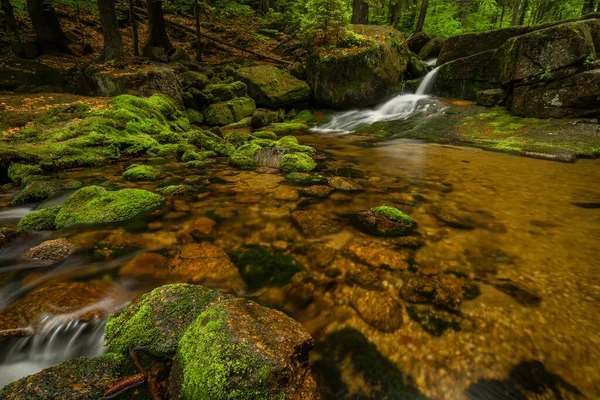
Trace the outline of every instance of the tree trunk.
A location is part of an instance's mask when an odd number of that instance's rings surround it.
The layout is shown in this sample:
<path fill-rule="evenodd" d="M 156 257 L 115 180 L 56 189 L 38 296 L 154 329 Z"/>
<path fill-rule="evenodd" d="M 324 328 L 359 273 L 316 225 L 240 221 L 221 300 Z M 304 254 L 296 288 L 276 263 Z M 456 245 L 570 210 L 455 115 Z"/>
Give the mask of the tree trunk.
<path fill-rule="evenodd" d="M 401 0 L 390 0 L 389 13 L 388 23 L 396 30 L 398 30 L 399 23 L 400 19 L 400 13 L 402 9 L 402 4 Z"/>
<path fill-rule="evenodd" d="M 102 57 L 105 60 L 121 59 L 124 54 L 122 41 L 117 20 L 115 9 L 114 0 L 97 0 L 99 13 L 101 22 L 104 41 L 104 47 Z"/>
<path fill-rule="evenodd" d="M 503 23 L 505 12 L 505 7 L 503 4 L 502 9 L 500 20 L 499 23 L 498 28 L 501 28 Z"/>
<path fill-rule="evenodd" d="M 583 15 L 590 13 L 594 11 L 595 0 L 584 0 L 581 12 L 582 16 Z"/>
<path fill-rule="evenodd" d="M 266 15 L 269 11 L 269 0 L 261 0 L 260 3 L 260 11 L 264 14 Z"/>
<path fill-rule="evenodd" d="M 527 13 L 527 11 L 529 0 L 523 0 L 523 3 L 520 10 L 519 15 L 519 25 L 524 25 L 525 19 L 525 17 Z"/>
<path fill-rule="evenodd" d="M 520 0 L 513 0 L 515 1 L 513 11 L 512 19 L 511 24 L 512 26 L 516 26 L 518 22 L 518 14 L 520 6 Z"/>
<path fill-rule="evenodd" d="M 200 20 L 200 12 L 198 0 L 195 0 L 194 7 L 195 24 L 196 40 L 196 59 L 197 61 L 201 61 L 201 53 Z"/>
<path fill-rule="evenodd" d="M 353 0 L 353 9 L 351 21 L 352 24 L 369 24 L 369 7 L 368 3 L 364 0 Z"/>
<path fill-rule="evenodd" d="M 45 0 L 27 0 L 27 7 L 38 42 L 43 53 L 50 54 L 72 54 L 68 46 L 69 41 L 61 29 L 60 24 L 53 7 Z"/>
<path fill-rule="evenodd" d="M 17 42 L 20 42 L 17 23 L 14 14 L 14 10 L 12 5 L 9 0 L 1 0 L 2 10 L 5 16 L 8 29 L 14 36 Z"/>
<path fill-rule="evenodd" d="M 470 0 L 462 0 L 461 2 L 460 19 L 461 25 L 464 26 L 465 24 L 467 13 L 469 6 Z"/>
<path fill-rule="evenodd" d="M 133 55 L 137 57 L 139 54 L 139 41 L 138 36 L 137 21 L 135 12 L 134 7 L 134 0 L 128 0 L 129 8 L 129 16 L 132 29 L 132 39 Z"/>
<path fill-rule="evenodd" d="M 597 7 L 596 8 L 596 12 L 600 13 L 600 2 L 599 0 Z"/>
<path fill-rule="evenodd" d="M 428 5 L 428 0 L 422 0 L 420 14 L 419 12 L 419 17 L 415 31 L 415 33 L 418 33 L 422 31 L 424 26 L 427 11 Z"/>
<path fill-rule="evenodd" d="M 162 0 L 147 0 L 147 11 L 149 28 L 148 29 L 148 37 L 144 49 L 151 47 L 161 47 L 167 52 L 171 50 L 172 46 L 169 40 L 166 30 L 163 10 L 162 8 Z"/>

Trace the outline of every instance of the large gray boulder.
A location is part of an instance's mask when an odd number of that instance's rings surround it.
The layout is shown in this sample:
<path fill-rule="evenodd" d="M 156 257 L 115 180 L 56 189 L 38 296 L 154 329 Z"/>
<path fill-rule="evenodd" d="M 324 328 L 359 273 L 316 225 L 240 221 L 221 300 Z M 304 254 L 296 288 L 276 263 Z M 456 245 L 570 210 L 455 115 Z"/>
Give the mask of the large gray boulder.
<path fill-rule="evenodd" d="M 253 98 L 257 105 L 275 109 L 308 102 L 310 98 L 310 89 L 307 83 L 296 78 L 287 72 L 272 66 L 264 65 L 251 67 L 241 68 L 235 72 L 236 78 L 246 84 L 249 96 Z"/>

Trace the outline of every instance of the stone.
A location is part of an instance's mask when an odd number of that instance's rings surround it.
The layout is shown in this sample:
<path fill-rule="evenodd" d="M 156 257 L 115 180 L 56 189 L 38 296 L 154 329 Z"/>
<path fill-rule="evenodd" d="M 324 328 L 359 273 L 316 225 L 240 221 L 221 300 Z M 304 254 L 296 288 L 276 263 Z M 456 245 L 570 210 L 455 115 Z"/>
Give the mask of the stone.
<path fill-rule="evenodd" d="M 399 292 L 401 298 L 409 302 L 431 304 L 442 308 L 452 312 L 458 312 L 460 308 L 462 292 L 462 287 L 456 278 L 448 275 L 442 276 L 429 276 L 417 275 L 409 278 L 405 281 Z"/>
<path fill-rule="evenodd" d="M 294 201 L 298 199 L 299 197 L 298 191 L 295 188 L 287 186 L 279 186 L 273 193 L 273 197 L 277 200 L 290 201 Z"/>
<path fill-rule="evenodd" d="M 435 58 L 439 56 L 442 49 L 446 40 L 446 39 L 439 37 L 435 37 L 428 42 L 427 42 L 419 52 L 418 55 L 422 60 L 427 60 Z"/>
<path fill-rule="evenodd" d="M 77 246 L 66 238 L 59 238 L 61 239 L 50 240 L 46 241 L 35 247 L 30 249 L 23 255 L 23 259 L 30 260 L 35 259 L 46 260 L 59 261 L 67 257 L 77 250 Z"/>
<path fill-rule="evenodd" d="M 267 126 L 273 123 L 283 122 L 285 118 L 285 114 L 282 109 L 277 111 L 265 109 L 259 109 L 252 115 L 251 124 L 252 129 L 259 129 L 263 127 Z"/>
<path fill-rule="evenodd" d="M 119 270 L 119 276 L 150 276 L 160 278 L 164 278 L 169 275 L 168 262 L 167 258 L 157 253 L 146 252 L 138 255 L 123 265 Z"/>
<path fill-rule="evenodd" d="M 33 182 L 28 185 L 13 198 L 11 204 L 18 205 L 32 202 L 36 202 L 45 200 L 56 193 L 65 190 L 72 190 L 81 188 L 84 184 L 80 181 L 64 180 L 39 180 Z"/>
<path fill-rule="evenodd" d="M 239 81 L 235 81 L 228 84 L 208 84 L 201 92 L 203 99 L 203 103 L 212 104 L 230 100 L 239 97 L 247 97 L 247 85 Z"/>
<path fill-rule="evenodd" d="M 300 229 L 305 236 L 312 238 L 332 234 L 340 231 L 341 227 L 338 223 L 323 216 L 320 213 L 312 211 L 297 211 L 292 213 L 292 219 Z"/>
<path fill-rule="evenodd" d="M 278 311 L 262 307 L 248 300 L 237 298 L 223 301 L 202 313 L 189 327 L 180 341 L 171 373 L 169 398 L 187 400 L 208 398 L 217 400 L 230 398 L 233 393 L 242 398 L 275 398 L 315 400 L 319 398 L 315 382 L 312 377 L 308 362 L 308 353 L 313 345 L 313 339 L 300 324 Z"/>
<path fill-rule="evenodd" d="M 323 108 L 346 109 L 357 107 L 366 107 L 380 103 L 386 97 L 399 91 L 408 62 L 408 56 L 404 47 L 396 45 L 395 39 L 402 43 L 403 39 L 399 33 L 390 28 L 354 25 L 355 30 L 359 35 L 363 30 L 374 29 L 381 29 L 381 37 L 389 37 L 386 41 L 370 48 L 336 54 L 314 52 L 310 54 L 307 63 L 307 79 L 312 91 L 312 99 L 315 106 Z"/>
<path fill-rule="evenodd" d="M 239 287 L 244 285 L 237 269 L 223 249 L 215 245 L 205 242 L 197 244 L 186 244 L 181 251 L 171 262 L 169 267 L 172 274 L 183 278 L 192 283 L 217 283 L 228 284 L 232 287 Z"/>
<path fill-rule="evenodd" d="M 190 108 L 186 109 L 186 115 L 190 123 L 190 124 L 197 125 L 201 125 L 204 121 L 204 115 L 203 113 L 199 111 L 194 109 Z"/>
<path fill-rule="evenodd" d="M 58 230 L 75 226 L 114 223 L 122 222 L 148 213 L 163 207 L 164 199 L 159 195 L 140 189 L 126 189 L 110 192 L 99 186 L 89 186 L 79 190 L 67 198 L 56 218 L 56 226 Z"/>
<path fill-rule="evenodd" d="M 192 87 L 201 90 L 209 83 L 209 79 L 206 75 L 199 72 L 195 71 L 188 70 L 183 73 L 181 77 L 181 83 L 186 89 Z"/>
<path fill-rule="evenodd" d="M 365 264 L 375 268 L 384 268 L 394 270 L 405 270 L 408 266 L 404 254 L 387 247 L 376 242 L 360 241 L 357 240 L 350 243 L 348 247 L 348 253 L 356 259 Z"/>
<path fill-rule="evenodd" d="M 54 207 L 50 207 L 34 211 L 24 216 L 19 223 L 17 230 L 20 232 L 34 231 L 51 230 L 56 230 L 55 220 L 60 210 L 59 206 Z"/>
<path fill-rule="evenodd" d="M 507 95 L 503 89 L 490 89 L 481 91 L 476 94 L 476 100 L 477 104 L 488 107 L 492 107 L 502 105 L 506 99 Z"/>
<path fill-rule="evenodd" d="M 349 179 L 337 176 L 328 179 L 328 185 L 336 190 L 347 192 L 355 192 L 362 191 L 365 189 L 361 185 Z"/>
<path fill-rule="evenodd" d="M 356 310 L 362 319 L 370 325 L 379 330 L 388 333 L 393 332 L 400 328 L 403 324 L 404 306 L 388 292 L 370 291 L 358 288 L 353 289 L 353 295 L 351 300 L 351 304 Z"/>
<path fill-rule="evenodd" d="M 309 187 L 300 189 L 299 192 L 303 195 L 309 197 L 324 198 L 328 198 L 331 193 L 334 189 L 328 186 L 322 185 L 315 185 Z"/>
<path fill-rule="evenodd" d="M 431 67 L 426 63 L 416 56 L 411 56 L 410 60 L 408 65 L 407 72 L 410 76 L 409 77 L 413 79 L 417 78 L 421 78 L 425 76 L 430 71 Z"/>
<path fill-rule="evenodd" d="M 143 56 L 148 58 L 153 61 L 164 63 L 168 63 L 169 59 L 166 53 L 164 48 L 155 46 L 148 46 L 143 49 Z"/>
<path fill-rule="evenodd" d="M 417 225 L 416 221 L 396 208 L 388 206 L 380 206 L 369 210 L 356 213 L 352 219 L 354 224 L 358 229 L 370 234 L 378 236 L 403 236 L 409 234 Z"/>
<path fill-rule="evenodd" d="M 175 50 L 175 52 L 168 59 L 172 62 L 186 62 L 190 61 L 190 57 L 187 53 L 187 52 L 182 49 L 179 48 Z"/>
<path fill-rule="evenodd" d="M 248 97 L 241 97 L 210 105 L 204 113 L 204 121 L 207 125 L 214 126 L 222 126 L 237 122 L 247 117 L 252 116 L 256 109 L 256 106 L 254 100 Z"/>
<path fill-rule="evenodd" d="M 274 109 L 291 106 L 295 104 L 308 102 L 311 94 L 309 84 L 294 77 L 292 75 L 273 66 L 261 65 L 262 66 L 247 67 L 238 69 L 235 73 L 235 77 L 247 85 L 249 96 L 253 98 L 258 105 Z"/>
<path fill-rule="evenodd" d="M 407 39 L 407 43 L 409 50 L 416 54 L 418 54 L 421 50 L 429 41 L 433 39 L 432 35 L 423 32 L 419 32 L 412 35 Z"/>
<path fill-rule="evenodd" d="M 152 166 L 141 164 L 131 164 L 125 171 L 122 175 L 122 177 L 124 180 L 136 182 L 141 181 L 154 181 L 160 177 L 160 171 Z"/>
<path fill-rule="evenodd" d="M 580 73 L 567 78 L 547 83 L 518 86 L 514 89 L 512 101 L 510 105 L 511 112 L 521 116 L 541 118 L 560 118 L 593 117 L 600 115 L 600 103 L 598 99 L 600 95 L 600 69 Z"/>
<path fill-rule="evenodd" d="M 212 237 L 217 223 L 213 220 L 206 217 L 202 217 L 195 220 L 188 229 L 188 231 L 195 239 L 199 240 L 208 238 Z"/>

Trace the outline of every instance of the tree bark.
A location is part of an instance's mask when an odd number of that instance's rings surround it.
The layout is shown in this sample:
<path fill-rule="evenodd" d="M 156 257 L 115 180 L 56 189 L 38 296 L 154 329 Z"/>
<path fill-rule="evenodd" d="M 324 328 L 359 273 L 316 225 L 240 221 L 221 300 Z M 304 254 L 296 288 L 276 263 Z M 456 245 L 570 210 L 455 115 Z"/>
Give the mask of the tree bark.
<path fill-rule="evenodd" d="M 27 0 L 27 7 L 39 45 L 43 53 L 50 54 L 72 54 L 68 46 L 69 40 L 63 32 L 53 7 L 45 0 Z"/>
<path fill-rule="evenodd" d="M 584 0 L 581 12 L 581 15 L 584 15 L 590 13 L 594 11 L 595 1 L 596 0 Z"/>
<path fill-rule="evenodd" d="M 351 21 L 352 24 L 369 24 L 369 7 L 368 3 L 364 0 L 353 0 L 353 9 Z"/>
<path fill-rule="evenodd" d="M 173 48 L 170 42 L 167 34 L 161 0 L 147 0 L 147 6 L 148 24 L 149 24 L 147 41 L 143 49 L 145 50 L 150 47 L 161 47 L 167 52 Z"/>
<path fill-rule="evenodd" d="M 104 41 L 104 47 L 102 57 L 105 60 L 122 59 L 124 54 L 123 46 L 116 15 L 115 9 L 114 0 L 97 0 Z"/>
<path fill-rule="evenodd" d="M 422 31 L 424 26 L 427 11 L 428 5 L 428 0 L 422 0 L 421 7 L 419 15 L 419 17 L 415 31 L 415 33 L 418 33 Z"/>
<path fill-rule="evenodd" d="M 502 9 L 500 20 L 499 23 L 498 28 L 501 28 L 503 23 L 505 12 L 505 7 L 503 4 Z"/>
<path fill-rule="evenodd" d="M 128 0 L 129 10 L 129 16 L 132 29 L 132 39 L 133 55 L 137 57 L 139 54 L 139 43 L 138 34 L 137 21 L 135 12 L 134 7 L 134 0 Z"/>
<path fill-rule="evenodd" d="M 513 0 L 515 1 L 513 11 L 512 19 L 511 24 L 512 26 L 516 26 L 518 21 L 518 14 L 520 6 L 520 0 Z"/>
<path fill-rule="evenodd" d="M 400 18 L 400 13 L 402 9 L 402 1 L 400 0 L 390 0 L 389 13 L 389 17 L 388 21 L 391 26 L 396 30 L 398 30 Z"/>
<path fill-rule="evenodd" d="M 9 0 L 1 0 L 1 4 L 3 13 L 4 13 L 9 31 L 14 35 L 17 42 L 20 42 L 20 38 L 19 36 L 17 23 L 14 14 L 14 10 L 12 5 Z"/>
<path fill-rule="evenodd" d="M 523 0 L 523 1 L 519 14 L 519 25 L 524 25 L 525 19 L 525 17 L 527 13 L 527 11 L 529 0 Z"/>
<path fill-rule="evenodd" d="M 264 14 L 266 15 L 269 11 L 269 0 L 261 0 L 260 3 L 260 11 Z"/>
<path fill-rule="evenodd" d="M 461 3 L 460 20 L 462 25 L 464 26 L 465 24 L 467 13 L 469 6 L 470 0 L 462 0 Z"/>
<path fill-rule="evenodd" d="M 201 56 L 200 23 L 200 12 L 198 0 L 195 0 L 194 7 L 195 24 L 196 40 L 196 59 L 197 61 L 201 61 Z"/>

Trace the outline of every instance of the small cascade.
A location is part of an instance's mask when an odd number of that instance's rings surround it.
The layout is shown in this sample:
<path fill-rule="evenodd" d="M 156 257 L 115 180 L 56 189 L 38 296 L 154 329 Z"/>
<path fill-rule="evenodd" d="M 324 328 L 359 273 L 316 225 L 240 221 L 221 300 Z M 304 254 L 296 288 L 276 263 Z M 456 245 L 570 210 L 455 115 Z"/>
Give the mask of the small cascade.
<path fill-rule="evenodd" d="M 417 114 L 423 113 L 427 111 L 431 105 L 435 103 L 427 94 L 431 89 L 435 80 L 439 67 L 429 72 L 423 79 L 418 88 L 415 94 L 402 94 L 397 96 L 382 104 L 374 109 L 360 110 L 353 110 L 333 115 L 329 121 L 322 125 L 311 129 L 312 132 L 327 133 L 350 133 L 359 128 L 370 125 L 376 122 L 406 119 Z"/>
<path fill-rule="evenodd" d="M 83 322 L 76 320 L 67 321 L 63 318 L 56 316 L 46 316 L 37 328 L 38 332 L 33 336 L 3 342 L 1 346 L 0 367 L 0 388 L 9 383 L 65 361 L 82 356 L 91 357 L 101 355 L 103 348 L 103 333 L 106 320 L 101 320 L 90 322 Z"/>

